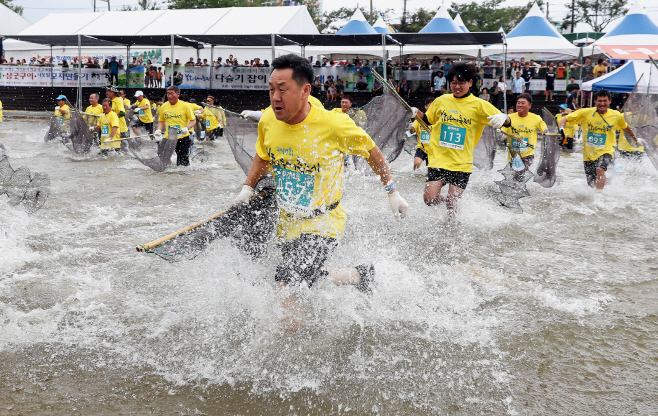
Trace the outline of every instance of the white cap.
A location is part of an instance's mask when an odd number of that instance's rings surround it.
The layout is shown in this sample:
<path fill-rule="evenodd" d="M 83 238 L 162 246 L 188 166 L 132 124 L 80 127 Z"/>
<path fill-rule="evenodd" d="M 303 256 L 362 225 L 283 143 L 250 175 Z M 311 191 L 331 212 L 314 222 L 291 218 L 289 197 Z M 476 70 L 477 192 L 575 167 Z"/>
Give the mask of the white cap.
<path fill-rule="evenodd" d="M 144 95 L 142 91 L 141 90 L 137 90 L 139 91 L 136 91 L 134 97 L 144 96 L 142 95 Z"/>

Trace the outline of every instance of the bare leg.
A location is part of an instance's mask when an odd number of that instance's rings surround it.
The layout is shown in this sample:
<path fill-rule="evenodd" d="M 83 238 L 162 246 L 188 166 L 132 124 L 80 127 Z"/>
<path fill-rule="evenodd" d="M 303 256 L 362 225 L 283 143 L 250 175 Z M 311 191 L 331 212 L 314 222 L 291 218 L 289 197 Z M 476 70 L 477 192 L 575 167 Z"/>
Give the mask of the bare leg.
<path fill-rule="evenodd" d="M 451 184 L 449 187 L 448 195 L 446 200 L 448 211 L 448 217 L 450 220 L 454 220 L 456 215 L 458 212 L 458 201 L 461 197 L 464 191 L 464 189 Z"/>
<path fill-rule="evenodd" d="M 440 194 L 441 190 L 445 183 L 443 180 L 426 182 L 426 185 L 424 193 L 424 202 L 429 206 L 437 205 L 442 202 L 446 201 L 446 197 L 441 197 Z"/>
<path fill-rule="evenodd" d="M 361 278 L 358 272 L 354 267 L 349 269 L 335 269 L 328 271 L 334 284 L 339 285 L 357 285 L 361 282 Z"/>
<path fill-rule="evenodd" d="M 596 172 L 597 176 L 595 181 L 594 183 L 597 190 L 601 190 L 605 187 L 606 179 L 605 170 L 601 168 L 596 168 Z"/>

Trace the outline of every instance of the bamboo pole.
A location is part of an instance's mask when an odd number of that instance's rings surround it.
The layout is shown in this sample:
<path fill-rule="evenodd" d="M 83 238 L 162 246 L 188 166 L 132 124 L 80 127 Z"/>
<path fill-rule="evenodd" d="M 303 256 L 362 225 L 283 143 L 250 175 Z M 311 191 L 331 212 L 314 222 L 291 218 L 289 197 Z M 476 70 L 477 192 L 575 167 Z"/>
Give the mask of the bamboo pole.
<path fill-rule="evenodd" d="M 197 222 L 185 228 L 162 237 L 142 245 L 136 246 L 136 250 L 139 252 L 147 252 L 152 249 L 158 246 L 198 227 L 223 215 L 228 211 L 226 210 L 205 219 Z M 267 194 L 264 192 L 260 192 L 260 193 L 251 197 L 251 199 L 264 196 Z"/>
<path fill-rule="evenodd" d="M 390 90 L 394 97 L 399 100 L 406 109 L 411 111 L 411 107 L 398 93 L 393 86 L 374 70 L 370 73 L 377 79 L 386 87 Z M 429 125 L 421 118 L 416 115 L 415 119 L 418 121 L 420 126 L 425 130 L 431 133 L 433 128 Z"/>
<path fill-rule="evenodd" d="M 151 136 L 157 136 L 154 134 L 146 134 L 144 135 L 143 135 L 131 137 L 116 139 L 108 139 L 104 140 L 104 143 L 109 143 L 116 142 L 133 139 Z"/>

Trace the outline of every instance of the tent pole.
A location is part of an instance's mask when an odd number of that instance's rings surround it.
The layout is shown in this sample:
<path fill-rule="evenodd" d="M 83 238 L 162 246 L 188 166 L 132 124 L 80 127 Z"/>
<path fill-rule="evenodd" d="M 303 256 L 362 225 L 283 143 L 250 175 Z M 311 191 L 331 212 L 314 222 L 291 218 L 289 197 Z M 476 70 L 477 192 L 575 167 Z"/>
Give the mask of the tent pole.
<path fill-rule="evenodd" d="M 53 45 L 50 45 L 51 59 L 51 63 L 50 61 L 51 67 L 50 65 L 51 83 L 51 88 L 54 87 L 54 82 L 52 77 L 53 73 L 54 62 L 53 57 Z"/>
<path fill-rule="evenodd" d="M 506 78 L 506 73 L 507 53 L 507 46 L 506 39 L 504 39 L 504 53 L 503 72 L 503 76 L 506 84 L 507 79 Z M 504 102 L 504 114 L 507 114 L 507 88 L 505 88 L 505 90 L 503 94 Z"/>
<path fill-rule="evenodd" d="M 387 62 L 386 49 L 386 41 L 385 34 L 381 35 L 382 42 L 382 46 L 383 66 L 382 71 L 384 81 L 385 80 L 387 80 L 386 66 Z"/>
<path fill-rule="evenodd" d="M 275 58 L 275 34 L 271 34 L 271 49 L 272 49 L 271 53 L 272 57 L 271 56 L 272 62 Z M 271 66 L 271 61 L 270 64 Z"/>
<path fill-rule="evenodd" d="M 301 53 L 302 57 L 306 58 L 305 53 L 305 45 L 301 45 Z"/>
<path fill-rule="evenodd" d="M 172 33 L 171 38 L 171 62 L 170 81 L 170 86 L 173 86 L 174 84 L 173 80 L 174 68 L 174 36 Z"/>
<path fill-rule="evenodd" d="M 211 59 L 210 72 L 210 76 L 209 89 L 212 89 L 212 84 L 214 68 L 214 45 L 215 44 L 211 45 Z"/>
<path fill-rule="evenodd" d="M 129 88 L 130 76 L 129 70 L 130 60 L 130 45 L 127 45 L 127 49 L 126 68 L 126 88 Z"/>
<path fill-rule="evenodd" d="M 82 35 L 78 34 L 78 87 L 78 108 L 81 108 L 82 104 L 82 81 L 81 77 L 82 73 L 81 69 L 81 36 Z"/>

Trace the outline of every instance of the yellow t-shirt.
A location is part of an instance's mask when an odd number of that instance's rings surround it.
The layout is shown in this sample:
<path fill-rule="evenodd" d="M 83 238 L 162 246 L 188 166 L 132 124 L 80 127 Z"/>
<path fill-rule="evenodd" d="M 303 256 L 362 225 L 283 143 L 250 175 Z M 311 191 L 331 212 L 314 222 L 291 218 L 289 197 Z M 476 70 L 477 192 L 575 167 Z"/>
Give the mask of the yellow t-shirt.
<path fill-rule="evenodd" d="M 604 114 L 598 113 L 596 108 L 583 108 L 572 113 L 566 116 L 568 122 L 572 122 L 576 124 L 580 124 L 582 128 L 583 144 L 583 157 L 584 161 L 595 161 L 604 154 L 609 154 L 614 157 L 614 147 L 616 140 L 616 130 L 622 130 L 628 126 L 622 115 L 618 111 L 610 109 Z"/>
<path fill-rule="evenodd" d="M 121 112 L 125 112 L 124 101 L 119 97 L 115 97 L 112 101 L 112 110 L 117 116 Z M 119 121 L 119 129 L 120 133 L 125 133 L 123 132 L 129 131 L 124 117 L 118 117 Z"/>
<path fill-rule="evenodd" d="M 290 125 L 276 119 L 273 111 L 264 112 L 258 127 L 259 133 L 256 148 L 259 157 L 269 162 L 276 184 L 277 200 L 280 211 L 278 230 L 278 237 L 286 241 L 298 238 L 303 232 L 333 238 L 341 238 L 346 220 L 345 212 L 340 204 L 334 209 L 321 215 L 313 216 L 315 210 L 321 210 L 341 200 L 343 189 L 343 172 L 345 153 L 369 157 L 369 153 L 376 145 L 364 130 L 360 128 L 350 119 L 311 105 L 309 113 L 304 121 L 295 125 Z"/>
<path fill-rule="evenodd" d="M 520 152 L 520 157 L 525 157 L 534 155 L 534 149 L 537 143 L 537 130 L 542 132 L 546 130 L 547 126 L 541 117 L 533 113 L 528 113 L 527 117 L 522 117 L 516 112 L 509 115 L 511 122 L 511 126 L 502 128 L 502 130 L 520 140 L 515 140 L 509 137 L 506 137 L 508 145 L 508 160 L 510 160 L 510 148 L 512 152 Z M 532 146 L 531 148 L 528 144 Z"/>
<path fill-rule="evenodd" d="M 420 149 L 427 153 L 430 141 L 431 133 L 421 127 L 419 122 L 415 119 L 413 123 L 414 125 L 414 129 L 416 133 L 417 139 L 417 149 Z"/>
<path fill-rule="evenodd" d="M 214 130 L 225 125 L 225 116 L 223 111 L 217 109 L 213 109 L 209 107 L 205 107 L 203 113 L 198 116 L 203 120 L 206 130 Z"/>
<path fill-rule="evenodd" d="M 194 103 L 191 103 L 183 101 L 191 107 L 192 111 L 202 110 L 204 108 Z"/>
<path fill-rule="evenodd" d="M 575 137 L 576 125 L 572 123 L 568 122 L 564 125 L 564 130 L 565 136 L 572 138 Z M 559 126 L 562 119 L 563 118 L 567 116 L 565 116 L 560 113 L 555 116 L 555 117 L 557 125 Z"/>
<path fill-rule="evenodd" d="M 56 110 L 54 111 L 54 115 L 60 117 L 69 118 L 71 117 L 70 112 L 68 105 L 64 104 L 65 105 L 61 106 L 59 110 Z M 64 115 L 65 114 L 62 114 L 60 110 L 64 110 L 68 112 Z"/>
<path fill-rule="evenodd" d="M 308 100 L 308 102 L 312 105 L 321 109 L 325 109 L 323 104 L 316 98 L 312 96 L 309 95 Z M 271 110 L 271 105 L 266 108 L 262 110 L 263 113 L 268 110 Z"/>
<path fill-rule="evenodd" d="M 428 149 L 428 167 L 445 169 L 451 171 L 472 172 L 473 150 L 477 144 L 484 128 L 489 121 L 487 117 L 501 113 L 493 105 L 472 95 L 464 98 L 456 98 L 451 94 L 445 94 L 435 100 L 427 111 L 427 117 L 432 127 L 432 132 Z"/>
<path fill-rule="evenodd" d="M 597 65 L 593 67 L 593 71 L 592 76 L 593 78 L 596 77 L 599 71 L 602 71 L 604 76 L 607 72 L 607 67 L 603 65 L 598 65 L 597 63 Z"/>
<path fill-rule="evenodd" d="M 161 107 L 159 117 L 159 121 L 164 121 L 166 125 L 165 126 L 164 137 L 167 138 L 169 127 L 178 127 L 178 139 L 189 136 L 189 132 L 183 135 L 181 131 L 182 128 L 187 126 L 195 117 L 189 104 L 179 99 L 175 105 L 168 102 L 164 103 Z"/>
<path fill-rule="evenodd" d="M 118 141 L 117 142 L 105 143 L 104 141 L 107 139 L 112 139 L 112 140 L 120 138 L 120 132 L 118 128 L 114 137 L 110 137 L 111 131 L 113 127 L 120 127 L 120 123 L 119 118 L 115 112 L 111 111 L 107 114 L 103 114 L 99 117 L 98 124 L 101 129 L 101 149 L 120 148 L 122 143 Z"/>
<path fill-rule="evenodd" d="M 130 108 L 131 104 L 130 105 L 130 100 L 127 98 L 125 98 L 123 99 L 124 107 L 129 108 Z"/>
<path fill-rule="evenodd" d="M 357 126 L 362 127 L 364 122 L 366 121 L 367 117 L 364 111 L 360 110 L 356 110 L 352 108 L 349 109 L 347 113 L 343 112 L 342 107 L 338 107 L 331 110 L 333 112 L 349 116 L 355 123 Z"/>
<path fill-rule="evenodd" d="M 3 120 L 2 107 L 2 101 L 0 101 L 0 122 L 4 121 Z"/>
<path fill-rule="evenodd" d="M 90 105 L 85 109 L 85 113 L 94 114 L 95 116 L 99 116 L 104 113 L 103 112 L 102 105 L 99 104 L 94 107 Z M 84 119 L 88 126 L 92 127 L 98 124 L 98 117 L 96 117 L 88 115 L 83 115 L 83 119 Z"/>
<path fill-rule="evenodd" d="M 150 104 L 148 100 L 142 99 L 141 101 L 137 100 L 135 102 L 136 106 L 135 111 L 139 116 L 139 120 L 143 123 L 151 123 L 154 121 L 152 113 L 150 109 Z M 146 110 L 140 108 L 140 107 L 149 106 Z"/>
<path fill-rule="evenodd" d="M 617 147 L 618 150 L 628 152 L 644 152 L 643 146 L 635 147 L 631 145 L 629 141 L 625 138 L 623 130 L 620 130 L 619 137 Z M 633 114 L 629 112 L 625 112 L 624 115 L 627 121 Z"/>

